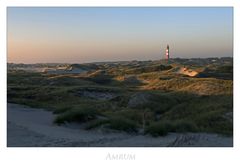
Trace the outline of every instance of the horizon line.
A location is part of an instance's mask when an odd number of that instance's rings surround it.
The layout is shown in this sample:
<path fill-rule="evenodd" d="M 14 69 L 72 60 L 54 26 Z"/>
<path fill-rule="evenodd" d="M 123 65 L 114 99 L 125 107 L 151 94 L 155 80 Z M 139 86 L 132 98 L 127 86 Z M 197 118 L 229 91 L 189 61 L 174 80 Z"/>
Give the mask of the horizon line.
<path fill-rule="evenodd" d="M 61 62 L 47 62 L 31 63 L 27 63 L 19 62 L 21 63 L 11 62 L 7 62 L 7 64 L 84 64 L 99 63 L 106 63 L 121 62 L 139 61 L 156 61 L 167 60 L 163 58 L 162 59 L 154 60 L 149 59 L 151 60 L 117 60 L 105 61 L 85 62 L 81 63 L 75 62 L 65 62 L 67 63 Z M 226 58 L 233 58 L 233 56 L 225 56 L 223 57 L 201 57 L 185 58 L 177 57 L 171 58 L 168 60 L 175 59 L 204 59 L 219 58 L 217 59 Z"/>

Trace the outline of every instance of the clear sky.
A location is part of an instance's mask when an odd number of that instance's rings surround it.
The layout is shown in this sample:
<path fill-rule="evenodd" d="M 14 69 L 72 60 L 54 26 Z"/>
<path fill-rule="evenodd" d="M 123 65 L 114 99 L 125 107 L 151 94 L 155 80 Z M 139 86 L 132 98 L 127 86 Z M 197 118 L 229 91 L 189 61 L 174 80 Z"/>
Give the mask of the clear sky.
<path fill-rule="evenodd" d="M 23 63 L 38 63 L 49 62 L 77 63 L 103 61 L 132 60 L 155 60 L 164 58 L 165 47 L 169 44 L 171 57 L 189 58 L 196 57 L 214 57 L 233 56 L 233 8 L 172 8 L 155 8 L 151 7 L 141 8 L 134 8 L 130 7 L 126 8 L 88 8 L 84 7 L 80 8 L 41 8 L 37 7 L 19 8 L 10 7 L 7 9 L 8 47 L 8 62 Z"/>

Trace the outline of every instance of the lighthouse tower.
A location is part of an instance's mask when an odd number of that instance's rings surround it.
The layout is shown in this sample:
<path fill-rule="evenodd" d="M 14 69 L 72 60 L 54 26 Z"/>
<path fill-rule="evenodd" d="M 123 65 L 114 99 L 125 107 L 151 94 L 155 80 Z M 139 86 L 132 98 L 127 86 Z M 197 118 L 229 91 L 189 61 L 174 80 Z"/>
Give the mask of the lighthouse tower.
<path fill-rule="evenodd" d="M 166 52 L 165 56 L 166 54 L 166 59 L 168 62 L 170 57 L 169 54 L 169 45 L 167 45 Z"/>

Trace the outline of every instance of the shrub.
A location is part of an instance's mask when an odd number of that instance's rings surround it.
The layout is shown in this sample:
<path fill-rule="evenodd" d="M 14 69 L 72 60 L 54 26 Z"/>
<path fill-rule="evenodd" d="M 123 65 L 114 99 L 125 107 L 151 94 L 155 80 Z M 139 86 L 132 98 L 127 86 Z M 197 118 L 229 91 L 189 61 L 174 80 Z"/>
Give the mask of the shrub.
<path fill-rule="evenodd" d="M 143 122 L 143 116 L 144 110 L 140 109 L 139 110 L 137 109 L 126 109 L 128 108 L 112 113 L 112 116 L 119 116 L 124 118 L 135 122 L 139 124 L 142 124 Z M 146 113 L 145 111 L 146 119 L 147 120 L 154 120 L 154 116 L 153 111 L 152 113 L 149 109 Z"/>
<path fill-rule="evenodd" d="M 101 84 L 107 84 L 111 82 L 112 82 L 112 80 L 111 76 L 105 75 L 96 75 L 95 77 L 91 77 L 87 78 L 89 80 L 96 83 Z"/>
<path fill-rule="evenodd" d="M 69 110 L 71 110 L 71 107 L 67 107 L 63 106 L 64 107 L 59 107 L 54 110 L 53 112 L 54 114 L 58 114 L 63 113 Z"/>
<path fill-rule="evenodd" d="M 137 132 L 137 124 L 134 122 L 128 119 L 121 117 L 112 117 L 109 121 L 110 125 L 109 123 L 109 128 L 122 131 L 131 132 Z"/>
<path fill-rule="evenodd" d="M 225 73 L 233 73 L 233 66 L 231 65 L 227 65 L 223 66 L 219 66 L 216 71 L 216 72 Z"/>
<path fill-rule="evenodd" d="M 172 68 L 172 66 L 168 65 L 169 66 L 161 65 L 155 65 L 151 66 L 145 66 L 141 67 L 143 66 L 137 68 L 127 69 L 126 72 L 128 74 L 135 74 L 146 73 L 159 71 L 163 71 L 168 70 Z"/>
<path fill-rule="evenodd" d="M 223 117 L 224 113 L 225 112 L 217 111 L 212 111 L 210 112 L 205 114 L 201 114 L 196 120 L 196 121 L 201 128 L 202 131 L 207 131 L 211 132 L 224 134 L 227 135 L 232 135 L 233 133 L 233 123 L 228 120 L 227 119 Z"/>
<path fill-rule="evenodd" d="M 169 121 L 164 121 L 166 120 L 162 121 L 156 122 L 151 125 L 146 129 L 146 133 L 148 133 L 155 137 L 158 136 L 164 136 L 168 134 L 168 132 L 196 132 L 198 128 L 197 127 L 193 122 L 185 121 L 185 120 Z"/>
<path fill-rule="evenodd" d="M 192 122 L 183 120 L 178 120 L 173 123 L 173 127 L 172 132 L 196 132 L 198 129 L 196 125 Z"/>
<path fill-rule="evenodd" d="M 170 130 L 171 132 L 172 127 L 173 129 L 172 125 L 173 126 L 171 122 L 167 121 L 163 121 L 159 122 L 156 122 L 151 125 L 148 127 L 147 128 L 145 132 L 146 133 L 148 133 L 155 137 L 159 136 L 163 136 L 167 135 Z"/>
<path fill-rule="evenodd" d="M 90 107 L 84 107 L 84 106 L 81 108 L 74 109 L 76 108 L 74 108 L 59 115 L 58 115 L 54 121 L 55 123 L 60 124 L 64 123 L 65 122 L 87 122 L 87 121 L 95 119 L 97 114 L 97 110 L 92 107 L 88 106 Z"/>
<path fill-rule="evenodd" d="M 98 120 L 93 120 L 88 123 L 85 128 L 87 130 L 95 128 L 101 126 L 101 125 L 109 123 L 109 120 L 105 119 L 96 119 Z"/>

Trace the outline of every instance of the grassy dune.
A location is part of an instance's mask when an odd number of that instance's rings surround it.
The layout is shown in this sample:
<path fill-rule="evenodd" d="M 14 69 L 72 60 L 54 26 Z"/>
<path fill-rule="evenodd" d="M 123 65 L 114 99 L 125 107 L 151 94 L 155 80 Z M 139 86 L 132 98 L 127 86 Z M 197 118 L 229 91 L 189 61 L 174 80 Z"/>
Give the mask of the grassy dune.
<path fill-rule="evenodd" d="M 139 133 L 150 134 L 154 136 L 166 135 L 170 132 L 213 132 L 232 136 L 233 130 L 232 116 L 233 112 L 233 80 L 220 78 L 227 74 L 227 78 L 231 77 L 232 71 L 230 67 L 214 67 L 207 76 L 212 77 L 201 77 L 207 70 L 199 68 L 203 66 L 195 66 L 197 70 L 204 70 L 201 76 L 191 77 L 174 72 L 174 68 L 180 67 L 173 64 L 168 66 L 149 62 L 143 66 L 135 66 L 129 65 L 123 66 L 119 65 L 115 66 L 107 66 L 101 65 L 101 71 L 97 70 L 84 75 L 73 75 L 69 74 L 59 75 L 51 75 L 44 73 L 14 72 L 9 72 L 7 81 L 8 83 L 8 102 L 23 104 L 33 107 L 45 108 L 52 111 L 57 114 L 56 119 L 53 121 L 58 124 L 63 124 L 67 122 L 77 122 L 85 124 L 85 129 L 102 128 L 128 132 L 129 133 Z M 217 75 L 215 77 L 214 70 Z"/>

